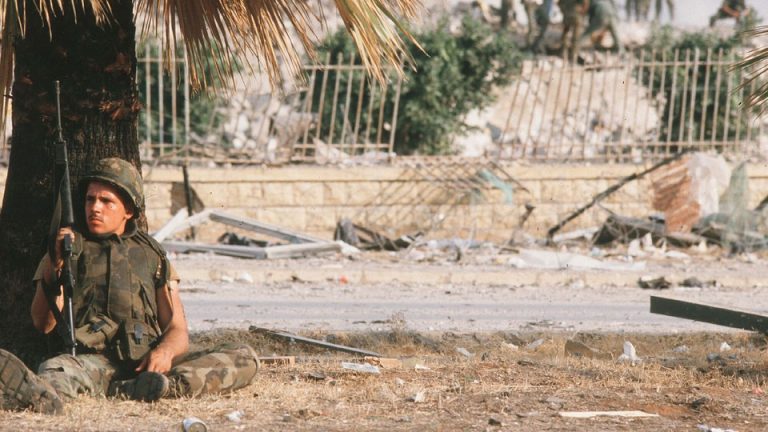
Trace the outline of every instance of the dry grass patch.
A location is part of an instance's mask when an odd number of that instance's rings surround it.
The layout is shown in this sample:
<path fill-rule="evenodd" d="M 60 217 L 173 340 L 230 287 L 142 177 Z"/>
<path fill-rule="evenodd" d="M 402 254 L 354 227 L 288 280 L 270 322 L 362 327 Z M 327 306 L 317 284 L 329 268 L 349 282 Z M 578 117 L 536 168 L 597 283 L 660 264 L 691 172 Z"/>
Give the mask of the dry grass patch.
<path fill-rule="evenodd" d="M 209 425 L 209 430 L 532 430 L 625 430 L 629 431 L 694 430 L 699 423 L 742 431 L 768 430 L 768 399 L 762 390 L 766 381 L 764 339 L 747 333 L 654 335 L 578 334 L 547 333 L 518 335 L 504 333 L 482 334 L 415 334 L 402 329 L 378 333 L 306 334 L 373 351 L 402 360 L 403 368 L 382 369 L 379 375 L 360 374 L 341 368 L 341 361 L 357 361 L 353 356 L 292 344 L 245 332 L 220 332 L 197 335 L 194 342 L 201 347 L 232 340 L 252 343 L 262 355 L 297 355 L 297 365 L 263 367 L 254 384 L 232 395 L 183 400 L 166 400 L 153 404 L 83 397 L 69 404 L 65 416 L 53 418 L 29 413 L 0 412 L 0 421 L 7 430 L 130 430 L 141 431 L 178 430 L 182 418 L 196 415 Z M 567 356 L 564 351 L 565 341 L 571 337 L 618 358 L 625 340 L 633 341 L 643 362 L 633 365 L 612 360 L 595 360 Z M 560 411 L 640 410 L 661 415 L 655 418 L 624 418 L 568 419 L 558 416 Z M 240 423 L 226 417 L 235 410 L 243 413 Z M 526 349 L 524 345 L 540 339 L 544 340 L 536 349 Z M 722 341 L 731 345 L 731 351 L 719 352 Z M 470 358 L 456 351 L 459 346 L 473 354 Z"/>

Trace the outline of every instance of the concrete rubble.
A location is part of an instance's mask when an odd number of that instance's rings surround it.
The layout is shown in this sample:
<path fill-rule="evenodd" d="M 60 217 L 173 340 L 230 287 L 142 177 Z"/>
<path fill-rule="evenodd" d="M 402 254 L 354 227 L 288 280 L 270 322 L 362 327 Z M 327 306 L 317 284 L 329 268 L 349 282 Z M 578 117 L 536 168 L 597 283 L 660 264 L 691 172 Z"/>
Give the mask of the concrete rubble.
<path fill-rule="evenodd" d="M 177 253 L 202 252 L 244 258 L 265 259 L 295 258 L 326 253 L 333 253 L 353 254 L 360 252 L 355 248 L 340 241 L 328 241 L 298 233 L 268 224 L 261 223 L 251 219 L 237 216 L 216 210 L 208 210 L 189 216 L 186 208 L 181 210 L 159 230 L 153 234 L 154 239 L 161 243 L 168 252 Z M 184 240 L 180 241 L 168 239 L 171 235 L 191 229 L 200 224 L 209 221 L 215 222 L 289 242 L 286 244 L 272 244 L 268 242 L 252 241 L 230 233 L 225 233 L 220 239 L 238 240 L 235 244 L 206 244 Z"/>
<path fill-rule="evenodd" d="M 607 63 L 593 68 L 566 68 L 560 58 L 526 61 L 523 66 L 522 78 L 507 87 L 497 90 L 497 101 L 486 110 L 469 112 L 466 123 L 482 131 L 455 139 L 456 147 L 466 156 L 492 154 L 502 158 L 516 159 L 521 157 L 544 156 L 566 158 L 579 155 L 589 159 L 606 152 L 619 136 L 623 142 L 643 142 L 659 128 L 660 117 L 656 109 L 658 102 L 651 98 L 645 86 L 633 76 L 627 77 L 627 72 L 618 60 L 609 56 L 599 61 Z M 632 107 L 632 112 L 643 114 L 627 117 L 624 113 L 625 107 Z M 607 93 L 604 88 L 616 88 Z"/>

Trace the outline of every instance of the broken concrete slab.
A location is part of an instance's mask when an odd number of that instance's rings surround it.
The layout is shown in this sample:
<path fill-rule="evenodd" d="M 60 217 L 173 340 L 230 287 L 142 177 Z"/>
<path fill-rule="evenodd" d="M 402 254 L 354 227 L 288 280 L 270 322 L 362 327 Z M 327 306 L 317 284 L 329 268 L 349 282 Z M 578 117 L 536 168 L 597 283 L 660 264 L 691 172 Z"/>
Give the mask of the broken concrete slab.
<path fill-rule="evenodd" d="M 555 252 L 543 250 L 525 249 L 520 249 L 519 254 L 509 259 L 509 264 L 519 268 L 560 269 L 590 269 L 614 271 L 640 271 L 645 269 L 645 262 L 640 262 L 629 263 L 610 261 L 603 261 L 592 258 L 588 256 L 565 252 Z"/>
<path fill-rule="evenodd" d="M 186 218 L 187 209 L 182 209 L 163 227 L 152 235 L 170 252 L 183 253 L 196 252 L 211 253 L 242 258 L 265 259 L 298 258 L 316 254 L 342 252 L 346 255 L 354 254 L 357 250 L 341 242 L 330 242 L 246 218 L 232 215 L 216 210 L 207 210 Z M 227 225 L 260 233 L 291 242 L 287 245 L 257 246 L 253 244 L 260 244 L 250 239 L 242 244 L 223 244 L 214 245 L 181 241 L 166 240 L 167 238 L 177 232 L 193 227 L 209 220 Z M 225 239 L 230 238 L 225 235 Z"/>
<path fill-rule="evenodd" d="M 367 363 L 359 363 L 345 362 L 341 362 L 341 368 L 355 372 L 367 374 L 375 374 L 377 375 L 381 373 L 378 367 Z"/>
<path fill-rule="evenodd" d="M 165 241 L 161 243 L 167 252 L 182 253 L 196 252 L 203 253 L 213 253 L 221 255 L 241 258 L 262 259 L 277 259 L 298 258 L 325 253 L 334 253 L 341 252 L 342 248 L 338 243 L 332 242 L 328 242 L 308 244 L 283 245 L 264 247 L 232 245 L 214 245 L 188 242 L 184 241 Z"/>
<path fill-rule="evenodd" d="M 262 259 L 267 259 L 267 254 L 264 248 L 252 246 L 226 245 L 214 245 L 197 243 L 182 241 L 164 241 L 161 243 L 167 252 L 176 253 L 188 253 L 192 252 L 205 253 L 213 253 L 221 255 L 241 258 Z"/>

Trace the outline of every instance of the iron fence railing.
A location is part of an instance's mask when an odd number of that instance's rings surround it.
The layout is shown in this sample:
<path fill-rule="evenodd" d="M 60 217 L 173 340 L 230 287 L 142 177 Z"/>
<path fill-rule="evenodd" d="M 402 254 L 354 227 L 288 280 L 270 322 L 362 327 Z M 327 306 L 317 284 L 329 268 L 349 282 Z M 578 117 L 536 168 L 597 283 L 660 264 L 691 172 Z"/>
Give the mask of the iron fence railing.
<path fill-rule="evenodd" d="M 764 159 L 768 153 L 767 119 L 743 105 L 744 95 L 758 87 L 765 76 L 744 85 L 755 72 L 732 67 L 743 55 L 739 52 L 684 50 L 639 51 L 622 56 L 593 55 L 586 64 L 572 64 L 556 58 L 542 57 L 524 62 L 522 70 L 497 106 L 507 106 L 504 122 L 492 133 L 499 160 L 519 159 L 549 162 L 608 161 L 631 162 L 658 160 L 683 149 L 690 148 Z M 245 79 L 238 89 L 220 97 L 191 93 L 188 64 L 181 48 L 169 69 L 161 67 L 163 55 L 157 42 L 149 41 L 138 49 L 139 92 L 144 108 L 140 118 L 139 134 L 144 161 L 177 163 L 183 161 L 254 164 L 279 164 L 293 162 L 342 162 L 350 160 L 388 159 L 395 145 L 403 79 L 395 77 L 385 85 L 374 80 L 352 59 L 324 57 L 319 65 L 305 65 L 303 84 L 288 86 L 292 89 L 275 93 L 265 79 Z M 4 139 L 0 144 L 0 163 L 7 163 L 10 145 Z"/>
<path fill-rule="evenodd" d="M 639 51 L 623 57 L 612 56 L 598 57 L 590 64 L 568 64 L 559 59 L 543 58 L 527 62 L 513 87 L 506 122 L 497 141 L 501 158 L 549 161 L 600 161 L 635 162 L 660 159 L 686 148 L 764 157 L 768 149 L 760 147 L 760 137 L 765 138 L 764 122 L 759 119 L 758 110 L 745 108 L 743 102 L 745 93 L 754 89 L 760 80 L 744 85 L 753 72 L 733 67 L 741 56 L 735 52 L 689 50 Z"/>
<path fill-rule="evenodd" d="M 350 158 L 387 158 L 392 152 L 397 121 L 398 101 L 403 79 L 395 77 L 391 83 L 382 84 L 372 79 L 362 66 L 340 56 L 332 60 L 329 56 L 319 65 L 308 65 L 303 68 L 305 76 L 290 90 L 275 93 L 265 77 L 247 79 L 235 90 L 218 97 L 190 94 L 188 73 L 185 58 L 176 59 L 177 66 L 161 74 L 160 57 L 147 55 L 139 61 L 145 77 L 142 95 L 145 108 L 140 131 L 144 159 L 170 162 L 200 160 L 223 163 L 262 164 L 278 164 L 290 162 L 341 162 Z M 183 91 L 177 88 L 183 82 Z"/>

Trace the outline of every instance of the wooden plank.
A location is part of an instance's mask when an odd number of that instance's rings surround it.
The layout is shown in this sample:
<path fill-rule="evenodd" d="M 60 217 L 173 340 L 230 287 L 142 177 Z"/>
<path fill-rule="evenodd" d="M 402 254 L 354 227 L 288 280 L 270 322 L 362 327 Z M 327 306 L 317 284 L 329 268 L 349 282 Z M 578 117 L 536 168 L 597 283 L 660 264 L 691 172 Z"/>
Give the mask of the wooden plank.
<path fill-rule="evenodd" d="M 264 223 L 248 218 L 229 214 L 219 211 L 214 210 L 210 212 L 210 220 L 238 228 L 260 233 L 285 240 L 295 244 L 304 243 L 309 243 L 326 242 L 326 240 L 313 237 L 300 233 L 288 230 L 284 228 Z"/>
<path fill-rule="evenodd" d="M 763 333 L 768 333 L 768 317 L 747 312 L 700 304 L 662 297 L 651 296 L 650 305 L 650 312 L 652 313 L 682 318 L 740 329 L 756 331 Z"/>
<path fill-rule="evenodd" d="M 305 337 L 290 333 L 252 326 L 249 331 L 268 335 L 275 338 L 287 340 L 293 342 L 298 342 L 333 350 L 366 356 L 377 357 L 382 357 L 380 354 L 373 352 L 327 342 Z"/>

